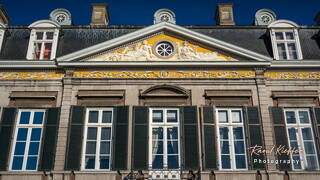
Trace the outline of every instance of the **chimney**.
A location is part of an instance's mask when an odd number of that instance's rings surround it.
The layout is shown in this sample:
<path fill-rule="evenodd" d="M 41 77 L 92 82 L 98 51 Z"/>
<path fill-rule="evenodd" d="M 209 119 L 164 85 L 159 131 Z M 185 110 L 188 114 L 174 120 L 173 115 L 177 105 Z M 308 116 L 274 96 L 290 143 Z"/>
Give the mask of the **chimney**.
<path fill-rule="evenodd" d="M 314 21 L 317 23 L 315 24 L 320 26 L 320 11 L 319 11 L 314 19 Z"/>
<path fill-rule="evenodd" d="M 5 10 L 3 6 L 1 4 L 0 7 L 0 23 L 7 25 L 9 21 L 9 19 L 8 15 Z"/>
<path fill-rule="evenodd" d="M 219 4 L 217 5 L 216 14 L 216 21 L 218 25 L 235 25 L 233 15 L 233 4 Z"/>
<path fill-rule="evenodd" d="M 108 8 L 107 4 L 92 4 L 92 14 L 91 25 L 108 25 L 109 21 L 109 15 Z"/>

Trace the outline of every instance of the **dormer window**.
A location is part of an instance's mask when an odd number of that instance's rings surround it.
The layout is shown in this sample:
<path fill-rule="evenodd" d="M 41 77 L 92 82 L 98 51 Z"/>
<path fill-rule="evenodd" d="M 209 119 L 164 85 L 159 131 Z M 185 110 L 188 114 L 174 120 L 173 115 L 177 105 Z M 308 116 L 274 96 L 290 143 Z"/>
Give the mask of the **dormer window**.
<path fill-rule="evenodd" d="M 4 41 L 5 31 L 6 25 L 5 25 L 1 23 L 0 24 L 0 50 L 1 52 L 3 41 Z"/>
<path fill-rule="evenodd" d="M 39 21 L 29 26 L 32 29 L 30 37 L 27 59 L 34 60 L 51 60 L 55 58 L 56 56 L 56 50 L 58 41 L 59 29 L 58 31 L 59 26 L 58 24 L 52 21 L 46 20 L 42 21 Z"/>
<path fill-rule="evenodd" d="M 297 27 L 299 26 L 292 22 L 283 20 L 279 20 L 272 23 L 268 26 L 270 28 L 272 45 L 273 49 L 274 59 L 279 60 L 297 60 L 302 59 L 302 55 L 299 38 L 298 36 L 298 32 Z"/>

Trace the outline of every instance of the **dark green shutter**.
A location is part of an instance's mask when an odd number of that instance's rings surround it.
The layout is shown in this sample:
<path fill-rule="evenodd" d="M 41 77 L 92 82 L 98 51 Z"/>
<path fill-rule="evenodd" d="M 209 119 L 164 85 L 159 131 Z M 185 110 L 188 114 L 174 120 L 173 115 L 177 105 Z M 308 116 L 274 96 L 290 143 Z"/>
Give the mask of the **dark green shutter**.
<path fill-rule="evenodd" d="M 214 114 L 214 110 L 212 106 L 205 106 L 202 108 L 203 128 L 203 143 L 204 141 L 203 147 L 203 151 L 204 153 L 203 158 L 204 158 L 203 162 L 203 166 L 205 170 L 216 170 L 217 168 L 217 160 L 216 141 L 216 131 Z"/>
<path fill-rule="evenodd" d="M 318 160 L 320 164 L 320 107 L 315 107 L 312 109 L 313 113 L 313 126 L 315 137 L 315 143 L 317 148 L 318 156 Z"/>
<path fill-rule="evenodd" d="M 259 146 L 263 148 L 265 147 L 263 141 L 262 126 L 260 117 L 259 112 L 259 108 L 255 106 L 252 106 L 248 107 L 244 107 L 245 117 L 245 124 L 248 140 L 247 142 L 248 146 L 247 148 L 252 147 Z M 258 163 L 259 160 L 265 160 L 265 155 L 264 153 L 256 154 L 252 154 L 252 156 L 250 151 L 248 151 L 248 157 L 249 165 L 252 169 L 256 170 L 257 169 L 265 169 L 265 164 L 263 163 Z M 257 159 L 256 163 L 254 163 L 256 158 Z"/>
<path fill-rule="evenodd" d="M 284 116 L 282 108 L 278 107 L 270 107 L 269 109 L 273 120 L 274 130 L 274 136 L 276 144 L 277 147 L 282 146 L 286 149 L 289 149 L 288 142 L 288 140 L 286 130 Z M 291 170 L 291 164 L 283 163 L 279 163 L 278 166 L 279 170 Z M 278 153 L 277 156 L 278 160 L 290 160 L 290 155 L 288 155 L 285 153 Z"/>
<path fill-rule="evenodd" d="M 46 112 L 46 119 L 44 128 L 43 132 L 42 147 L 42 151 L 40 157 L 39 168 L 37 168 L 41 171 L 49 171 L 54 169 L 54 163 L 55 157 L 56 147 L 58 132 L 58 127 L 60 115 L 60 108 L 48 108 Z"/>
<path fill-rule="evenodd" d="M 199 169 L 199 165 L 198 144 L 198 137 L 197 116 L 197 107 L 195 106 L 185 106 L 181 108 L 182 120 L 182 126 L 183 142 L 182 140 L 183 154 L 183 169 L 188 170 L 197 170 Z"/>
<path fill-rule="evenodd" d="M 127 164 L 128 144 L 128 106 L 119 106 L 114 108 L 113 130 L 113 148 L 112 165 L 112 169 L 115 170 L 126 170 L 127 168 Z"/>
<path fill-rule="evenodd" d="M 0 152 L 1 150 L 0 157 L 0 171 L 6 171 L 7 169 L 8 164 L 9 154 L 11 143 L 13 130 L 14 128 L 14 124 L 16 116 L 17 108 L 11 107 L 4 107 L 2 111 L 1 121 L 0 128 Z"/>
<path fill-rule="evenodd" d="M 133 107 L 133 155 L 132 166 L 133 170 L 144 170 L 148 168 L 148 118 L 149 114 L 148 113 L 148 107 L 144 106 L 137 106 Z"/>
<path fill-rule="evenodd" d="M 83 134 L 84 118 L 85 108 L 82 106 L 71 106 L 70 113 L 70 121 L 68 133 L 68 141 L 67 146 L 66 157 L 65 170 L 80 170 L 81 152 L 82 148 Z"/>

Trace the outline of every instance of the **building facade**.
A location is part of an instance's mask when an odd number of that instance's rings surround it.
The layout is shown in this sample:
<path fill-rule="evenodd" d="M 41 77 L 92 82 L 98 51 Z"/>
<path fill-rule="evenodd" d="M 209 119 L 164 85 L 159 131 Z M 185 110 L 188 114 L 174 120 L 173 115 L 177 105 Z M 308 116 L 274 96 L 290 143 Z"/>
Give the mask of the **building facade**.
<path fill-rule="evenodd" d="M 275 13 L 267 9 L 259 10 L 255 16 L 254 25 L 238 26 L 234 24 L 232 4 L 218 4 L 216 14 L 217 26 L 177 26 L 174 12 L 168 9 L 161 9 L 154 13 L 154 24 L 149 26 L 109 26 L 108 8 L 103 4 L 92 4 L 92 23 L 87 26 L 73 26 L 70 12 L 64 8 L 52 11 L 48 20 L 39 20 L 28 26 L 10 26 L 4 8 L 0 7 L 0 100 L 1 112 L 0 135 L 0 180 L 30 179 L 34 180 L 129 179 L 190 179 L 213 180 L 245 179 L 262 180 L 295 180 L 306 178 L 313 180 L 319 179 L 320 137 L 320 26 L 301 26 L 289 20 L 277 20 Z"/>

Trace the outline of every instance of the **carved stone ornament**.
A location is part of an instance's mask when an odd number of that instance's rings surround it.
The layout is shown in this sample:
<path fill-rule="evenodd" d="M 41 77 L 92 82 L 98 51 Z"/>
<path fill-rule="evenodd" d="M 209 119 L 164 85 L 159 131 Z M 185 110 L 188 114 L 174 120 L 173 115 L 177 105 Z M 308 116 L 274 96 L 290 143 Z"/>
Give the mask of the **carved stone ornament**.
<path fill-rule="evenodd" d="M 184 40 L 178 39 L 167 35 L 161 34 L 163 35 L 156 36 L 149 39 L 138 42 L 135 43 L 116 50 L 112 50 L 86 59 L 83 61 L 238 61 L 231 57 L 223 55 L 211 50 L 202 47 L 188 42 Z"/>

